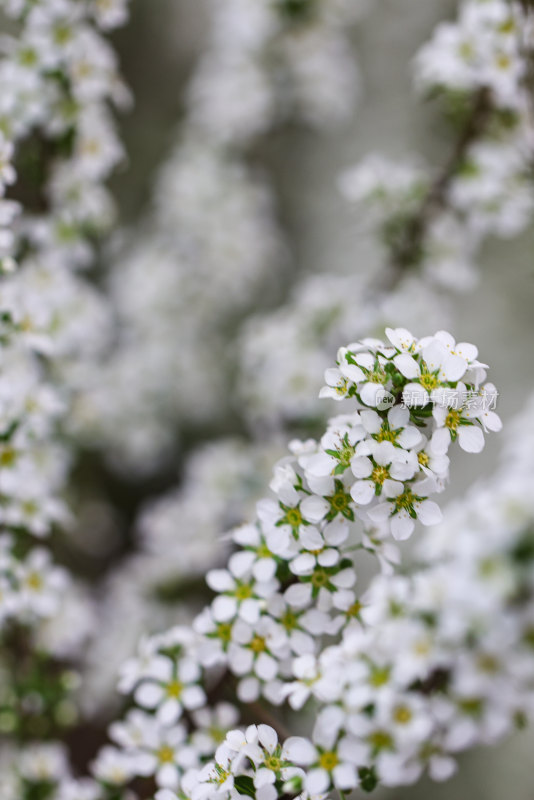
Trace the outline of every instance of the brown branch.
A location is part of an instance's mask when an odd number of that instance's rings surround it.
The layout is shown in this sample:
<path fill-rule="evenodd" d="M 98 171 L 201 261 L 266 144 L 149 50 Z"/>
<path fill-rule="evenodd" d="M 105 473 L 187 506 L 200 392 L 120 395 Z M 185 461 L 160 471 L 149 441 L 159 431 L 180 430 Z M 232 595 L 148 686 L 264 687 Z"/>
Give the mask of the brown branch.
<path fill-rule="evenodd" d="M 404 224 L 404 229 L 398 241 L 393 245 L 391 257 L 389 275 L 383 288 L 392 291 L 407 270 L 417 265 L 422 257 L 428 225 L 437 214 L 448 206 L 448 190 L 452 181 L 466 159 L 469 149 L 485 130 L 491 117 L 493 108 L 489 89 L 483 87 L 475 95 L 471 112 L 457 140 L 451 155 L 438 176 L 429 188 L 418 209 Z"/>

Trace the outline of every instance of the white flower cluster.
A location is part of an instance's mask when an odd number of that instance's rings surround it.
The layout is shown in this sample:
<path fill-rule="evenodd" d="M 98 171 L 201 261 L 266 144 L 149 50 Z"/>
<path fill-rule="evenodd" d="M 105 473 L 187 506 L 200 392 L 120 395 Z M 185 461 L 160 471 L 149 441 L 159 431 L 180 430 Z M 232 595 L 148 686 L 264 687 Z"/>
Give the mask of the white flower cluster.
<path fill-rule="evenodd" d="M 480 452 L 484 446 L 484 431 L 498 431 L 502 427 L 500 419 L 494 410 L 497 393 L 493 384 L 483 384 L 486 374 L 485 365 L 477 360 L 478 349 L 470 343 L 457 343 L 446 331 L 418 340 L 406 329 L 387 329 L 388 343 L 367 338 L 338 351 L 337 366 L 326 372 L 327 385 L 320 394 L 340 400 L 355 397 L 362 410 L 340 419 L 321 440 L 322 453 L 306 460 L 307 471 L 319 480 L 328 476 L 352 474 L 347 489 L 355 502 L 364 508 L 371 523 L 388 525 L 393 536 L 398 539 L 407 538 L 413 532 L 415 518 L 428 525 L 439 521 L 441 514 L 436 504 L 428 499 L 429 495 L 441 491 L 448 478 L 449 460 L 447 453 L 452 441 L 468 452 Z"/>
<path fill-rule="evenodd" d="M 456 290 L 471 289 L 477 278 L 474 261 L 483 239 L 489 235 L 512 237 L 522 231 L 531 220 L 534 207 L 534 192 L 529 178 L 534 144 L 532 137 L 532 101 L 528 83 L 529 62 L 534 46 L 534 31 L 531 17 L 521 4 L 497 0 L 466 0 L 461 5 L 457 21 L 440 24 L 429 42 L 421 49 L 414 62 L 416 84 L 420 90 L 443 94 L 450 104 L 463 103 L 464 115 L 471 114 L 459 139 L 464 143 L 448 167 L 449 173 L 434 179 L 428 170 L 418 165 L 394 163 L 377 155 L 370 156 L 341 177 L 340 186 L 344 196 L 365 208 L 373 225 L 378 227 L 396 267 L 419 266 L 428 280 Z"/>
<path fill-rule="evenodd" d="M 233 530 L 233 539 L 239 549 L 230 556 L 227 569 L 213 569 L 207 573 L 207 584 L 218 594 L 200 614 L 189 631 L 180 628 L 142 642 L 138 657 L 124 666 L 120 689 L 132 693 L 138 708 L 129 712 L 125 722 L 114 723 L 109 732 L 121 749 L 105 752 L 104 759 L 128 759 L 132 775 L 154 775 L 159 786 L 189 793 L 194 782 L 191 770 L 202 770 L 208 791 L 217 791 L 218 764 L 225 769 L 224 793 L 236 755 L 222 748 L 215 765 L 203 766 L 210 753 L 199 749 L 183 709 L 191 715 L 207 710 L 206 687 L 225 681 L 225 669 L 238 679 L 236 694 L 241 702 L 253 702 L 261 695 L 277 706 L 289 695 L 294 705 L 302 704 L 315 690 L 320 674 L 315 666 L 323 636 L 343 634 L 347 640 L 360 631 L 364 606 L 353 590 L 358 576 L 354 558 L 363 550 L 374 555 L 385 573 L 390 574 L 398 556 L 388 534 L 401 539 L 410 535 L 417 517 L 424 525 L 440 521 L 439 509 L 427 496 L 441 488 L 449 470 L 446 450 L 461 426 L 479 428 L 486 412 L 492 428 L 499 428 L 498 415 L 475 406 L 470 417 L 462 404 L 466 391 L 474 391 L 478 400 L 490 393 L 480 385 L 486 374 L 473 345 L 456 343 L 445 331 L 418 341 L 403 329 L 388 330 L 389 344 L 370 339 L 341 350 L 340 366 L 326 373 L 331 385 L 323 393 L 357 397 L 360 409 L 331 420 L 322 441 L 292 442 L 292 454 L 277 464 L 271 484 L 274 496 L 258 502 L 256 522 Z M 365 758 L 353 736 L 341 736 L 341 709 L 322 711 L 313 745 L 304 741 L 294 762 L 309 769 L 300 782 L 305 791 L 316 795 L 328 790 L 333 775 L 336 788 L 348 789 L 373 778 L 367 746 Z M 426 393 L 423 400 L 412 406 L 401 403 L 413 386 Z M 446 412 L 443 403 L 446 390 L 461 398 L 459 407 Z M 381 404 L 378 392 L 389 392 L 393 404 Z M 257 729 L 250 729 L 251 744 L 257 743 Z M 455 414 L 456 424 L 446 423 L 447 414 Z M 257 759 L 250 754 L 246 757 L 258 767 Z M 271 785 L 281 774 L 264 782 Z"/>
<path fill-rule="evenodd" d="M 259 800 L 275 800 L 287 791 L 294 795 L 296 788 L 302 785 L 304 777 L 304 771 L 293 765 L 307 748 L 307 741 L 299 737 L 290 737 L 281 745 L 275 730 L 269 724 L 249 725 L 245 731 L 237 729 L 228 732 L 224 741 L 216 750 L 215 759 L 204 767 L 196 778 L 196 786 L 191 779 L 192 787 L 191 800 L 211 800 L 215 798 L 233 800 L 240 795 L 251 793 Z M 164 800 L 163 794 L 159 800 Z"/>
<path fill-rule="evenodd" d="M 211 44 L 192 83 L 190 94 L 193 123 L 211 137 L 233 146 L 246 143 L 264 133 L 279 119 L 291 114 L 315 126 L 327 128 L 348 118 L 354 106 L 359 91 L 359 77 L 347 36 L 347 28 L 363 9 L 363 3 L 344 0 L 284 0 L 276 1 L 230 0 L 223 5 L 213 1 L 212 12 L 214 23 Z"/>
<path fill-rule="evenodd" d="M 185 418 L 195 425 L 228 414 L 227 368 L 230 360 L 224 341 L 224 330 L 270 282 L 280 256 L 280 241 L 272 209 L 272 199 L 263 179 L 251 174 L 242 162 L 193 139 L 180 145 L 163 168 L 156 190 L 157 207 L 150 228 L 140 237 L 134 235 L 110 272 L 108 286 L 117 317 L 118 345 L 96 372 L 79 371 L 80 396 L 76 407 L 77 427 L 88 442 L 101 440 L 117 466 L 142 474 L 150 471 L 173 451 L 173 433 L 178 421 Z M 138 368 L 140 359 L 146 367 L 141 374 Z"/>
<path fill-rule="evenodd" d="M 532 400 L 510 435 L 508 451 L 496 475 L 450 509 L 445 522 L 422 541 L 419 551 L 426 564 L 410 576 L 377 576 L 362 599 L 362 629 L 347 631 L 341 644 L 324 650 L 317 660 L 307 655 L 298 666 L 303 680 L 295 685 L 290 701 L 295 708 L 311 693 L 321 704 L 314 737 L 336 730 L 335 751 L 348 745 L 359 769 L 365 768 L 377 780 L 388 785 L 414 783 L 426 769 L 435 780 L 445 780 L 456 770 L 455 754 L 475 745 L 496 743 L 532 719 L 534 711 L 533 589 L 532 574 L 534 508 L 530 488 L 534 471 L 530 422 Z"/>
<path fill-rule="evenodd" d="M 22 747 L 17 751 L 4 749 L 0 755 L 0 795 L 3 800 L 20 800 L 24 797 L 39 796 L 49 797 L 55 800 L 108 800 L 113 797 L 123 800 L 136 800 L 136 795 L 129 791 L 122 794 L 111 793 L 112 783 L 107 784 L 90 778 L 76 778 L 72 775 L 66 747 L 59 742 L 32 742 Z"/>
<path fill-rule="evenodd" d="M 5 534 L 0 539 L 0 626 L 13 618 L 26 623 L 31 623 L 43 618 L 51 617 L 58 612 L 63 594 L 68 582 L 68 576 L 65 570 L 54 565 L 48 551 L 43 548 L 33 548 L 24 559 L 13 554 L 13 538 Z"/>
<path fill-rule="evenodd" d="M 66 573 L 53 565 L 45 549 L 32 550 L 27 534 L 44 538 L 55 524 L 64 524 L 69 518 L 60 497 L 69 467 L 69 454 L 57 440 L 57 427 L 68 409 L 68 395 L 46 371 L 45 364 L 61 370 L 64 360 L 92 358 L 105 336 L 105 311 L 99 296 L 78 273 L 91 257 L 89 235 L 99 230 L 110 215 L 111 201 L 103 183 L 122 154 L 108 110 L 109 102 L 121 103 L 127 95 L 117 75 L 115 54 L 94 25 L 101 20 L 100 4 L 49 0 L 39 3 L 11 2 L 3 10 L 11 18 L 16 36 L 2 36 L 0 123 L 0 219 L 9 229 L 1 238 L 0 310 L 2 321 L 2 374 L 0 378 L 0 491 L 1 501 L 0 524 L 14 535 L 2 537 L 1 619 L 21 618 L 26 622 L 49 616 L 59 609 L 59 595 L 66 585 Z M 26 159 L 21 158 L 20 178 L 33 183 L 40 198 L 37 210 L 3 197 L 16 180 L 15 162 L 29 147 L 32 160 L 38 162 L 38 177 L 24 174 Z M 38 147 L 40 137 L 47 140 L 47 146 Z"/>

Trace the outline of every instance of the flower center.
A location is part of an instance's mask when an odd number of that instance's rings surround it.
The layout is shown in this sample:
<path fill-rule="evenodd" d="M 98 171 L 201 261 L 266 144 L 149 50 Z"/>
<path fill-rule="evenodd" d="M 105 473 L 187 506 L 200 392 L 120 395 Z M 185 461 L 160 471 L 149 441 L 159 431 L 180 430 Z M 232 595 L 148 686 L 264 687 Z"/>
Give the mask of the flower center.
<path fill-rule="evenodd" d="M 26 582 L 29 588 L 36 591 L 40 591 L 43 587 L 43 579 L 41 575 L 37 572 L 33 572 L 28 575 Z"/>
<path fill-rule="evenodd" d="M 374 483 L 381 486 L 384 482 L 389 476 L 389 471 L 386 467 L 382 466 L 376 466 L 371 473 L 371 477 Z"/>
<path fill-rule="evenodd" d="M 325 770 L 330 771 L 336 767 L 339 763 L 339 759 L 337 753 L 334 751 L 325 751 L 320 755 L 319 762 L 320 767 Z"/>
<path fill-rule="evenodd" d="M 382 686 L 388 682 L 390 674 L 390 669 L 387 667 L 375 667 L 372 671 L 370 678 L 370 683 L 374 688 Z"/>
<path fill-rule="evenodd" d="M 298 620 L 296 614 L 288 610 L 281 619 L 281 622 L 285 629 L 290 631 L 295 629 L 298 624 Z"/>
<path fill-rule="evenodd" d="M 290 526 L 294 528 L 298 528 L 302 523 L 303 519 L 300 510 L 297 508 L 292 508 L 287 511 L 285 519 Z"/>
<path fill-rule="evenodd" d="M 339 491 L 330 497 L 330 502 L 334 509 L 340 511 L 346 508 L 348 504 L 348 496 L 344 491 Z"/>
<path fill-rule="evenodd" d="M 5 467 L 11 467 L 15 463 L 17 456 L 17 452 L 14 448 L 10 447 L 6 447 L 0 454 L 0 466 Z"/>
<path fill-rule="evenodd" d="M 275 756 L 269 756 L 264 763 L 267 769 L 277 772 L 281 767 L 281 763 L 280 759 Z"/>
<path fill-rule="evenodd" d="M 158 760 L 162 763 L 172 763 L 174 760 L 174 752 L 172 748 L 168 746 L 162 746 L 157 753 Z"/>
<path fill-rule="evenodd" d="M 358 601 L 355 601 L 348 609 L 346 613 L 348 617 L 354 618 L 357 617 L 360 612 L 362 608 L 362 604 Z"/>
<path fill-rule="evenodd" d="M 379 442 L 387 441 L 393 443 L 396 441 L 399 431 L 395 430 L 391 430 L 388 428 L 382 427 L 375 439 Z"/>
<path fill-rule="evenodd" d="M 428 455 L 428 454 L 421 450 L 418 454 L 418 460 L 420 465 L 423 466 L 428 466 L 430 459 Z"/>
<path fill-rule="evenodd" d="M 431 391 L 437 388 L 440 384 L 439 380 L 435 374 L 426 372 L 423 372 L 420 377 L 419 381 L 425 390 Z"/>
<path fill-rule="evenodd" d="M 450 410 L 447 415 L 445 419 L 445 425 L 449 430 L 456 431 L 459 424 L 461 415 L 459 411 L 455 410 Z"/>
<path fill-rule="evenodd" d="M 314 587 L 319 588 L 323 587 L 327 585 L 329 581 L 329 575 L 322 569 L 316 569 L 311 577 L 311 582 Z"/>
<path fill-rule="evenodd" d="M 253 594 L 252 587 L 248 584 L 241 584 L 236 588 L 235 593 L 235 597 L 239 600 L 245 600 L 250 598 Z"/>
<path fill-rule="evenodd" d="M 181 696 L 184 686 L 179 680 L 175 680 L 170 682 L 167 686 L 167 690 L 166 691 L 168 696 L 172 698 L 178 698 Z"/>
<path fill-rule="evenodd" d="M 369 736 L 369 741 L 375 750 L 379 751 L 385 749 L 392 749 L 393 741 L 391 735 L 386 731 L 375 731 Z"/>
<path fill-rule="evenodd" d="M 266 646 L 265 638 L 257 635 L 253 637 L 250 643 L 250 648 L 254 653 L 258 654 L 265 651 L 267 649 Z"/>
<path fill-rule="evenodd" d="M 400 705 L 395 708 L 393 714 L 393 718 L 397 723 L 402 724 L 406 724 L 410 722 L 413 715 L 411 710 L 409 707 Z"/>
<path fill-rule="evenodd" d="M 416 498 L 412 491 L 410 489 L 406 489 L 405 491 L 394 499 L 395 507 L 397 511 L 404 510 L 411 512 L 413 509 L 413 503 L 415 502 Z"/>
<path fill-rule="evenodd" d="M 368 381 L 372 383 L 384 385 L 387 380 L 387 376 L 384 370 L 379 367 L 375 367 L 375 369 L 369 372 L 367 376 Z"/>
<path fill-rule="evenodd" d="M 220 623 L 217 628 L 217 635 L 223 642 L 228 643 L 231 641 L 231 625 L 228 623 Z"/>

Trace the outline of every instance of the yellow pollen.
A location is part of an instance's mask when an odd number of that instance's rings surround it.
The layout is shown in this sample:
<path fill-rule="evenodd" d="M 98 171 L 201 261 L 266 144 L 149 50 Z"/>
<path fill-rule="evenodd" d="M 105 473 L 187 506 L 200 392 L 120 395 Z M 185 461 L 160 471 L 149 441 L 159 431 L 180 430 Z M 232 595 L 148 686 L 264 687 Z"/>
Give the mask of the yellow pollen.
<path fill-rule="evenodd" d="M 420 465 L 424 466 L 428 466 L 430 459 L 428 455 L 428 454 L 423 451 L 422 451 L 418 453 L 418 460 Z"/>
<path fill-rule="evenodd" d="M 174 760 L 174 752 L 172 748 L 168 746 L 162 746 L 157 753 L 157 757 L 160 763 L 172 763 Z"/>
<path fill-rule="evenodd" d="M 387 749 L 391 748 L 393 743 L 391 735 L 385 731 L 375 731 L 370 735 L 369 740 L 370 744 L 377 750 Z"/>
<path fill-rule="evenodd" d="M 447 415 L 445 419 L 445 426 L 450 430 L 455 431 L 459 424 L 461 415 L 459 411 L 455 410 L 450 410 Z"/>
<path fill-rule="evenodd" d="M 331 498 L 331 505 L 337 510 L 341 510 L 345 508 L 348 504 L 348 499 L 347 495 L 343 492 L 336 492 Z"/>
<path fill-rule="evenodd" d="M 419 379 L 419 381 L 425 390 L 431 391 L 437 388 L 440 384 L 439 380 L 434 374 L 430 373 L 422 373 Z"/>
<path fill-rule="evenodd" d="M 389 471 L 386 467 L 378 466 L 373 469 L 371 476 L 373 482 L 381 486 L 389 476 Z"/>
<path fill-rule="evenodd" d="M 183 684 L 179 680 L 174 680 L 168 684 L 166 692 L 168 696 L 174 698 L 179 698 L 181 695 L 184 688 Z"/>
<path fill-rule="evenodd" d="M 346 613 L 348 617 L 357 617 L 360 612 L 362 608 L 362 604 L 359 601 L 355 601 L 348 609 Z"/>
<path fill-rule="evenodd" d="M 402 494 L 394 498 L 395 506 L 398 511 L 403 510 L 409 510 L 411 509 L 416 498 L 415 497 L 410 489 L 406 489 Z"/>
<path fill-rule="evenodd" d="M 228 623 L 222 623 L 218 625 L 217 632 L 218 637 L 224 642 L 231 642 L 231 625 Z"/>
<path fill-rule="evenodd" d="M 406 706 L 397 706 L 394 710 L 393 714 L 393 718 L 397 723 L 402 724 L 406 724 L 411 721 L 413 715 L 411 710 Z"/>
<path fill-rule="evenodd" d="M 42 577 L 39 573 L 33 572 L 28 575 L 26 581 L 28 587 L 34 590 L 38 591 L 42 589 L 43 585 L 43 581 Z"/>
<path fill-rule="evenodd" d="M 313 574 L 311 578 L 311 582 L 314 587 L 318 588 L 323 587 L 327 584 L 329 580 L 329 576 L 325 571 L 321 569 L 317 569 Z"/>
<path fill-rule="evenodd" d="M 296 628 L 298 623 L 297 617 L 293 612 L 287 611 L 281 619 L 282 625 L 288 630 L 292 630 Z"/>
<path fill-rule="evenodd" d="M 370 684 L 374 687 L 378 687 L 382 686 L 388 682 L 390 674 L 390 668 L 384 667 L 382 668 L 374 668 L 371 675 L 370 680 Z"/>
<path fill-rule="evenodd" d="M 288 524 L 295 528 L 300 526 L 303 520 L 301 512 L 298 508 L 294 508 L 289 510 L 286 515 L 286 519 Z"/>
<path fill-rule="evenodd" d="M 398 431 L 386 429 L 382 428 L 380 432 L 378 433 L 377 438 L 378 442 L 386 441 L 394 443 L 396 440 L 398 435 Z"/>
<path fill-rule="evenodd" d="M 380 369 L 376 369 L 369 373 L 367 377 L 369 382 L 377 384 L 385 384 L 387 379 L 386 373 Z"/>
<path fill-rule="evenodd" d="M 497 65 L 500 69 L 504 70 L 508 69 L 512 63 L 510 58 L 506 54 L 500 53 L 496 60 Z"/>
<path fill-rule="evenodd" d="M 264 638 L 257 635 L 253 637 L 250 643 L 250 648 L 254 653 L 258 654 L 266 650 L 266 643 Z"/>
<path fill-rule="evenodd" d="M 334 751 L 327 751 L 322 753 L 319 759 L 319 764 L 321 768 L 330 771 L 336 767 L 339 763 L 339 759 L 337 755 Z"/>
<path fill-rule="evenodd" d="M 17 451 L 11 447 L 7 447 L 0 453 L 0 466 L 5 467 L 11 467 L 15 463 L 17 456 Z"/>
<path fill-rule="evenodd" d="M 237 587 L 235 591 L 235 597 L 239 600 L 244 600 L 248 599 L 252 596 L 253 592 L 251 586 L 247 584 L 242 584 Z"/>

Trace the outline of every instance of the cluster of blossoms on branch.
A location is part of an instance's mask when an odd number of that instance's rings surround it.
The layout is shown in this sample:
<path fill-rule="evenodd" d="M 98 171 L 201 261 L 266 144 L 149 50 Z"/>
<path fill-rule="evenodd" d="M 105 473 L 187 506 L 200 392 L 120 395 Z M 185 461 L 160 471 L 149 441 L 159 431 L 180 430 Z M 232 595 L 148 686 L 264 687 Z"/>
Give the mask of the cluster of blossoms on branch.
<path fill-rule="evenodd" d="M 65 754 L 61 746 L 37 740 L 59 736 L 76 721 L 78 712 L 72 696 L 78 684 L 70 659 L 86 637 L 91 624 L 88 598 L 65 568 L 56 564 L 44 540 L 69 526 L 70 515 L 63 497 L 71 463 L 71 452 L 60 432 L 70 408 L 69 366 L 95 358 L 108 332 L 106 305 L 82 272 L 92 261 L 97 237 L 113 221 L 113 203 L 104 183 L 124 154 L 114 129 L 112 106 L 123 107 L 130 97 L 117 72 L 116 56 L 103 34 L 126 20 L 126 3 L 122 0 L 43 0 L 37 3 L 24 0 L 5 0 L 1 10 L 10 23 L 0 42 L 0 345 L 2 365 L 0 379 L 0 663 L 2 690 L 0 728 L 3 736 L 0 777 L 0 793 L 3 798 L 44 797 L 54 781 L 64 777 Z M 9 741 L 36 742 L 16 750 Z"/>
<path fill-rule="evenodd" d="M 77 272 L 91 259 L 91 239 L 110 217 L 111 199 L 103 183 L 123 153 L 114 130 L 108 103 L 122 103 L 128 95 L 117 74 L 115 56 L 96 26 L 111 27 L 121 4 L 75 3 L 53 0 L 41 3 L 9 2 L 4 9 L 18 27 L 17 37 L 3 36 L 0 69 L 3 162 L 1 192 L 12 185 L 16 193 L 16 170 L 31 184 L 36 194 L 35 205 L 2 198 L 2 204 L 13 211 L 10 238 L 6 243 L 0 287 L 0 306 L 2 318 L 1 435 L 0 519 L 8 536 L 3 537 L 2 579 L 7 600 L 1 614 L 4 619 L 30 608 L 36 613 L 51 614 L 58 603 L 53 599 L 65 579 L 42 549 L 31 551 L 31 537 L 45 537 L 55 525 L 68 522 L 67 510 L 60 498 L 69 468 L 69 453 L 57 438 L 57 427 L 67 412 L 69 399 L 68 382 L 60 374 L 70 361 L 92 359 L 101 344 L 106 314 L 99 296 Z"/>
<path fill-rule="evenodd" d="M 337 388 L 324 387 L 357 408 L 331 420 L 322 441 L 293 441 L 290 454 L 276 465 L 271 485 L 274 496 L 258 502 L 256 522 L 235 529 L 231 537 L 238 548 L 229 558 L 227 568 L 208 571 L 207 583 L 217 593 L 211 604 L 200 613 L 190 629 L 181 626 L 142 641 L 137 657 L 124 663 L 119 689 L 132 695 L 135 706 L 122 722 L 113 723 L 109 732 L 118 748 L 106 746 L 95 762 L 94 773 L 101 780 L 124 784 L 124 775 L 153 777 L 160 787 L 200 798 L 213 792 L 233 797 L 233 781 L 251 780 L 261 796 L 272 796 L 275 782 L 293 780 L 293 793 L 319 794 L 333 787 L 349 789 L 376 781 L 375 749 L 339 723 L 340 709 L 326 709 L 318 716 L 312 741 L 296 739 L 280 748 L 270 729 L 250 728 L 243 740 L 245 749 L 235 753 L 225 745 L 218 749 L 215 763 L 209 763 L 219 739 L 214 734 L 214 719 L 235 725 L 240 712 L 226 703 L 212 706 L 211 698 L 233 683 L 238 703 L 252 703 L 261 697 L 277 707 L 289 697 L 294 706 L 301 705 L 314 691 L 320 674 L 309 669 L 321 655 L 323 637 L 341 636 L 344 643 L 363 629 L 365 605 L 355 589 L 361 551 L 373 554 L 383 574 L 391 575 L 399 555 L 391 538 L 408 538 L 418 517 L 424 525 L 440 521 L 439 507 L 427 497 L 444 487 L 448 472 L 447 450 L 461 426 L 478 430 L 501 427 L 494 411 L 475 408 L 471 416 L 461 405 L 452 410 L 457 424 L 446 424 L 444 393 L 456 392 L 462 402 L 467 389 L 483 399 L 495 391 L 482 383 L 486 375 L 473 344 L 457 344 L 445 331 L 418 341 L 404 329 L 388 330 L 388 343 L 368 339 L 343 350 L 348 378 L 337 368 Z M 415 366 L 432 394 L 416 406 L 405 405 L 403 397 L 416 380 Z M 390 388 L 391 404 L 381 402 L 379 393 Z M 430 448 L 440 442 L 437 455 Z M 242 733 L 229 737 L 235 743 Z"/>
<path fill-rule="evenodd" d="M 377 576 L 362 599 L 362 628 L 348 631 L 341 644 L 326 648 L 318 658 L 306 656 L 300 662 L 301 679 L 295 683 L 289 702 L 297 709 L 310 694 L 320 703 L 318 719 L 337 731 L 335 750 L 341 760 L 344 737 L 348 734 L 372 750 L 374 775 L 385 785 L 413 784 L 427 768 L 435 780 L 445 780 L 456 770 L 455 754 L 480 744 L 495 744 L 533 718 L 533 615 L 532 556 L 534 509 L 528 487 L 533 479 L 532 434 L 528 423 L 532 399 L 511 429 L 501 466 L 491 479 L 473 488 L 466 497 L 449 508 L 444 522 L 432 530 L 418 545 L 419 567 L 407 575 Z"/>
<path fill-rule="evenodd" d="M 460 131 L 457 145 L 443 171 L 435 175 L 419 162 L 396 163 L 377 155 L 371 155 L 341 177 L 340 184 L 344 196 L 361 206 L 385 243 L 394 269 L 417 266 L 428 281 L 457 291 L 471 289 L 478 279 L 474 261 L 483 241 L 490 234 L 505 238 L 516 236 L 529 224 L 534 208 L 534 193 L 530 179 L 534 150 L 532 124 L 534 112 L 530 87 L 530 67 L 534 45 L 533 17 L 521 3 L 502 0 L 466 0 L 460 8 L 457 20 L 439 24 L 430 41 L 421 48 L 414 61 L 415 84 L 420 92 L 439 96 Z"/>

